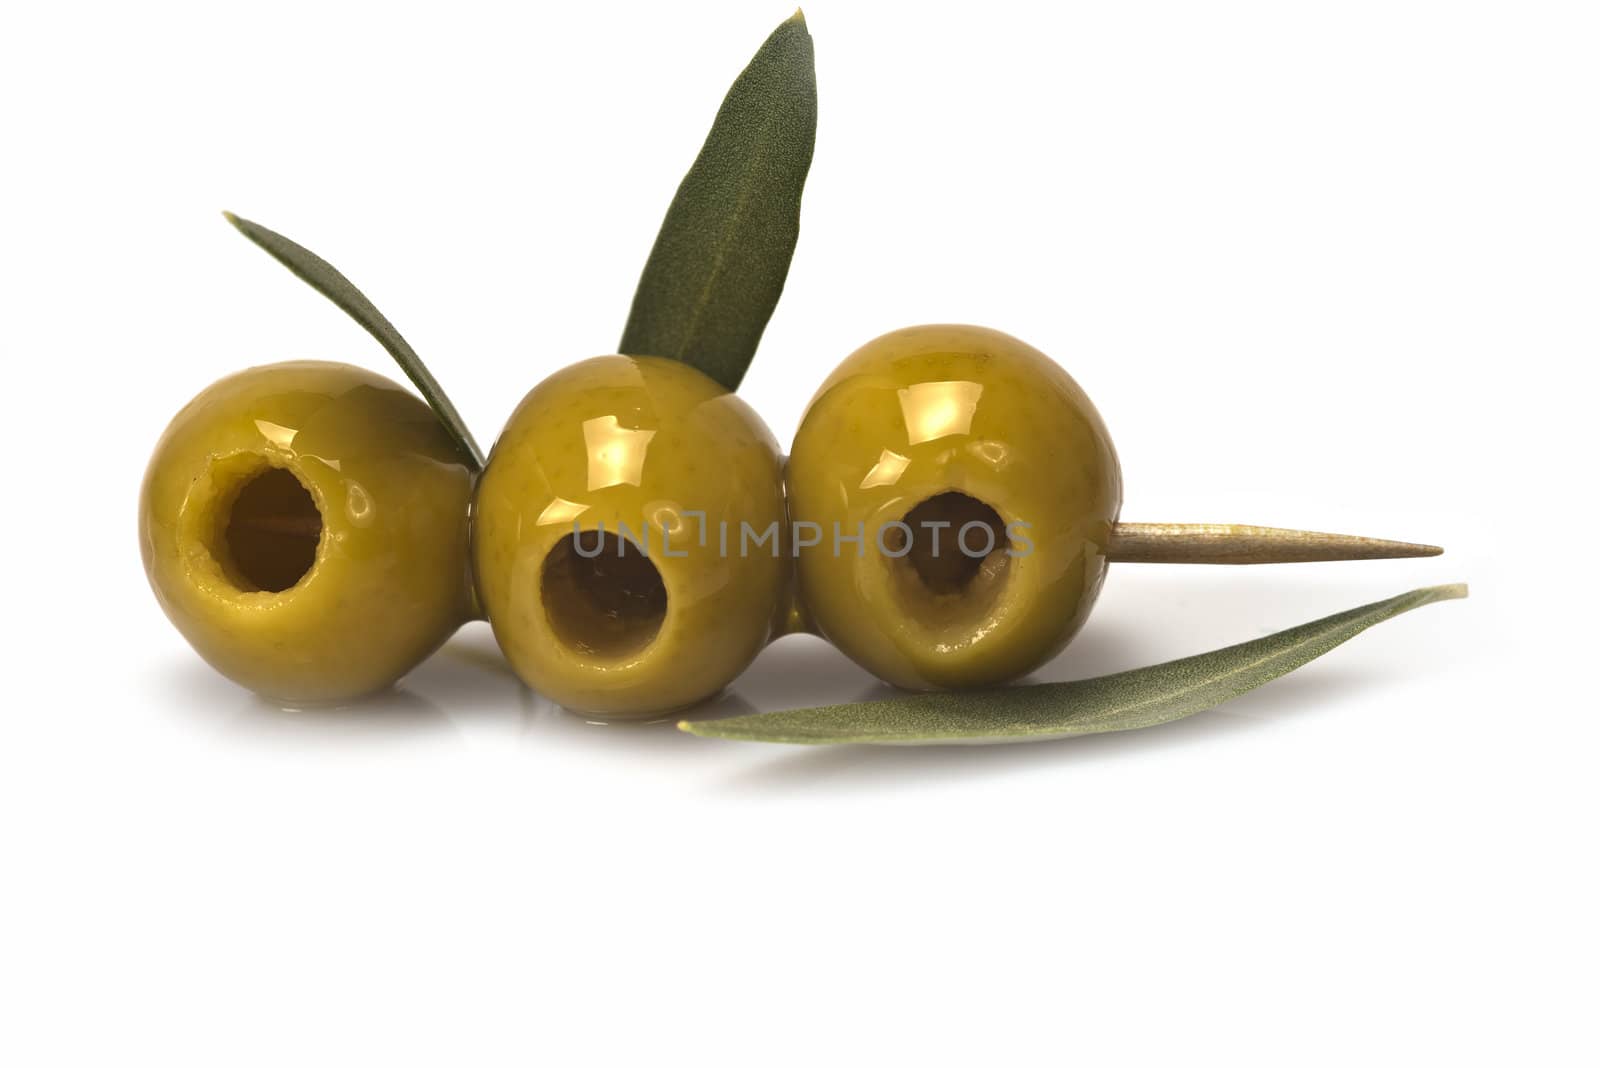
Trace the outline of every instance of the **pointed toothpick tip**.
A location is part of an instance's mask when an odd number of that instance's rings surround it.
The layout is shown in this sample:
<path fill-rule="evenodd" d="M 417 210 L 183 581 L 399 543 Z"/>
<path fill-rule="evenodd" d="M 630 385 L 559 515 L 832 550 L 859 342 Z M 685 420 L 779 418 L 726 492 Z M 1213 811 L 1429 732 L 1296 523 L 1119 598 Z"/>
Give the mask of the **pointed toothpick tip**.
<path fill-rule="evenodd" d="M 1113 562 L 1243 564 L 1311 562 L 1429 557 L 1443 554 L 1440 546 L 1357 536 L 1234 524 L 1173 524 L 1119 523 L 1114 526 L 1106 556 Z"/>

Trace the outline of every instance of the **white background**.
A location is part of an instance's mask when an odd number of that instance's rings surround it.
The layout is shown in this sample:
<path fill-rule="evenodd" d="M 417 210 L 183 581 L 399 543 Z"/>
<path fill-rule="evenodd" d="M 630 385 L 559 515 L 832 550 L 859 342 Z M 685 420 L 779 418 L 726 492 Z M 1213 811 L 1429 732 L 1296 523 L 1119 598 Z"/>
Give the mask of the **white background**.
<path fill-rule="evenodd" d="M 329 357 L 395 373 L 366 335 L 222 223 L 226 207 L 297 237 L 345 269 L 424 353 L 486 445 L 525 391 L 554 368 L 613 347 L 661 215 L 731 80 L 787 7 L 728 4 L 30 4 L 0 15 L 0 324 L 7 388 L 8 697 L 0 721 L 0 1061 L 19 1066 L 686 1063 L 1595 1063 L 1595 1033 L 1594 369 L 1600 351 L 1599 38 L 1592 6 L 1538 3 L 811 4 L 821 96 L 820 132 L 790 284 L 743 392 L 787 442 L 815 384 L 856 345 L 902 324 L 970 320 L 1010 331 L 1057 357 L 1096 400 L 1122 452 L 1127 519 L 1254 522 L 1442 542 L 1441 559 L 1249 569 L 1117 567 L 1089 629 L 1041 678 L 1093 675 L 1216 647 L 1421 585 L 1466 579 L 1474 596 L 1391 621 L 1290 678 L 1168 729 L 1063 743 L 971 749 L 795 750 L 692 738 L 665 727 L 594 727 L 516 686 L 479 623 L 387 695 L 347 711 L 277 710 L 209 672 L 166 623 L 144 584 L 133 512 L 144 461 L 170 414 L 212 379 L 257 362 Z M 871 694 L 872 681 L 818 641 L 796 637 L 770 648 L 723 702 L 775 709 Z"/>

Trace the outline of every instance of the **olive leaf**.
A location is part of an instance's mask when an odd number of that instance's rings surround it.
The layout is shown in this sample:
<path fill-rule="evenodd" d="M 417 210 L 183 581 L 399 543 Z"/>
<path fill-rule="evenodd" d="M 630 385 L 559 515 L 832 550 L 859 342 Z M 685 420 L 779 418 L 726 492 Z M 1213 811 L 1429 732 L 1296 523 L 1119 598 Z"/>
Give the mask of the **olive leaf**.
<path fill-rule="evenodd" d="M 642 273 L 619 348 L 623 354 L 673 357 L 693 365 L 732 391 L 739 385 L 781 294 L 798 237 L 801 196 L 813 153 L 817 110 L 813 44 L 800 11 L 773 32 L 729 90 L 702 149 L 676 193 Z"/>
<path fill-rule="evenodd" d="M 224 217 L 245 236 L 345 312 L 378 341 L 395 360 L 434 411 L 443 425 L 476 470 L 484 468 L 484 456 L 457 410 L 417 354 L 385 316 L 340 271 L 311 251 L 272 230 L 225 211 Z"/>
<path fill-rule="evenodd" d="M 1079 681 L 900 696 L 878 700 L 679 724 L 680 728 L 700 736 L 799 744 L 921 744 L 1035 741 L 1161 725 L 1204 711 L 1283 675 L 1330 651 L 1372 625 L 1428 603 L 1467 596 L 1466 585 L 1448 585 L 1420 589 L 1234 646 L 1149 667 Z"/>

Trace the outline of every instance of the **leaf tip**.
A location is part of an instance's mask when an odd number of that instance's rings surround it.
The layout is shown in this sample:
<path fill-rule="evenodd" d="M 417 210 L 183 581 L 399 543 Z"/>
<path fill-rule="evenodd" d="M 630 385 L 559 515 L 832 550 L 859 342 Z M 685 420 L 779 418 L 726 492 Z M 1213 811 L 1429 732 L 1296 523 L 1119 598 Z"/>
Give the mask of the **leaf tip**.
<path fill-rule="evenodd" d="M 248 239 L 261 246 L 260 232 L 265 228 L 230 211 L 224 210 L 222 214 L 225 220 L 236 230 Z"/>
<path fill-rule="evenodd" d="M 802 7 L 797 7 L 793 15 L 786 21 L 797 24 L 802 27 L 806 27 L 807 24 Z"/>

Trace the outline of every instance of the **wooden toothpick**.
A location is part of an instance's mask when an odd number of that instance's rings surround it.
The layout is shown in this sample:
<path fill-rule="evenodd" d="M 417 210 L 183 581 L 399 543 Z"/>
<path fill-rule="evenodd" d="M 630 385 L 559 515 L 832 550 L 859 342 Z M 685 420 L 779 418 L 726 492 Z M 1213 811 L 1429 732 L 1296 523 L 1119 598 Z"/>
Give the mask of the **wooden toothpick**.
<path fill-rule="evenodd" d="M 1381 559 L 1437 556 L 1444 551 L 1437 546 L 1356 536 L 1234 524 L 1117 523 L 1113 528 L 1107 558 L 1115 562 L 1169 563 L 1250 564 Z"/>

